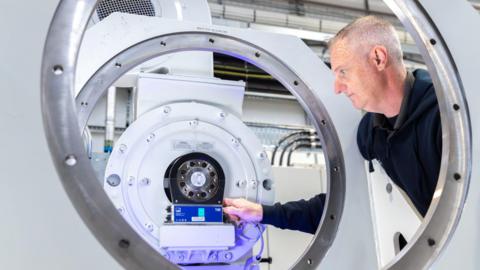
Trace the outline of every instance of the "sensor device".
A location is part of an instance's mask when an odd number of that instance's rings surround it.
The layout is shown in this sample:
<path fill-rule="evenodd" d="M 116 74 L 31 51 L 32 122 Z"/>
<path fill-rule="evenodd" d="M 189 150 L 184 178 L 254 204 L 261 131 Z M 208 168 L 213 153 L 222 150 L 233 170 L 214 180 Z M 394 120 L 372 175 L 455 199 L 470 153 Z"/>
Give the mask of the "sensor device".
<path fill-rule="evenodd" d="M 209 223 L 207 224 L 217 223 L 219 224 L 223 223 L 223 213 L 221 205 L 172 205 L 172 222 L 175 224 L 201 223 Z"/>

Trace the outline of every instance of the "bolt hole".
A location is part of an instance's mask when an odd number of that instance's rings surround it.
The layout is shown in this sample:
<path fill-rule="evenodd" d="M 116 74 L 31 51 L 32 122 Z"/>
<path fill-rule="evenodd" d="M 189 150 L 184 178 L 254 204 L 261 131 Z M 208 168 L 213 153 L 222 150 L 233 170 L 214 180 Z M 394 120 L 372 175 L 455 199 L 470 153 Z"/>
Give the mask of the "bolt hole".
<path fill-rule="evenodd" d="M 262 185 L 265 190 L 270 191 L 272 188 L 273 184 L 272 180 L 268 179 L 264 179 L 266 180 L 263 180 Z"/>
<path fill-rule="evenodd" d="M 257 58 L 260 57 L 260 53 L 259 52 L 255 52 L 255 55 Z"/>
<path fill-rule="evenodd" d="M 166 46 L 166 42 L 162 41 L 160 43 L 161 46 Z"/>
<path fill-rule="evenodd" d="M 122 64 L 117 62 L 116 64 L 115 62 L 115 67 L 117 68 L 121 68 L 122 66 Z"/>
<path fill-rule="evenodd" d="M 436 40 L 432 38 L 431 40 L 430 38 L 430 44 L 435 45 L 436 45 L 437 41 Z"/>
<path fill-rule="evenodd" d="M 326 125 L 326 121 L 325 120 L 321 120 L 321 124 L 325 126 Z"/>
<path fill-rule="evenodd" d="M 77 160 L 75 156 L 74 155 L 70 155 L 65 158 L 65 164 L 68 166 L 72 167 L 76 165 L 77 164 Z"/>
<path fill-rule="evenodd" d="M 298 84 L 298 81 L 294 81 L 293 84 L 296 86 L 298 86 L 299 82 Z"/>
<path fill-rule="evenodd" d="M 129 241 L 125 239 L 121 239 L 119 242 L 119 244 L 118 242 L 120 248 L 125 249 L 129 248 L 130 244 L 130 242 Z"/>
<path fill-rule="evenodd" d="M 330 217 L 331 220 L 335 220 L 335 215 L 331 214 Z"/>
<path fill-rule="evenodd" d="M 63 74 L 63 70 L 64 71 L 62 66 L 60 65 L 55 65 L 53 68 L 53 72 L 55 75 L 59 75 Z"/>
<path fill-rule="evenodd" d="M 458 173 L 454 173 L 454 175 L 453 176 L 456 181 L 460 180 L 461 179 L 461 175 Z"/>
<path fill-rule="evenodd" d="M 209 42 L 213 44 L 215 41 L 215 40 L 211 38 L 210 37 Z"/>
<path fill-rule="evenodd" d="M 436 243 L 434 239 L 430 238 L 427 240 L 429 246 L 435 246 Z"/>
<path fill-rule="evenodd" d="M 333 167 L 333 171 L 336 172 L 338 172 L 338 167 Z"/>
<path fill-rule="evenodd" d="M 313 262 L 312 259 L 307 259 L 307 263 L 308 265 L 312 265 Z"/>
<path fill-rule="evenodd" d="M 454 104 L 453 107 L 454 110 L 457 111 L 461 108 L 460 107 L 458 104 Z"/>

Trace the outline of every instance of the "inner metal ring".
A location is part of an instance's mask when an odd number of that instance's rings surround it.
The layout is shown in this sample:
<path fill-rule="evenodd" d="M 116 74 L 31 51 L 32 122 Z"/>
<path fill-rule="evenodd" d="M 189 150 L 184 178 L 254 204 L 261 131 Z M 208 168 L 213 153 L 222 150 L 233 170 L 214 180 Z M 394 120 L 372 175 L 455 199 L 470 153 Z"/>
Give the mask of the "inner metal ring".
<path fill-rule="evenodd" d="M 207 201 L 216 195 L 217 191 L 219 190 L 218 179 L 218 174 L 216 168 L 208 162 L 203 160 L 189 160 L 180 165 L 179 169 L 177 171 L 177 186 L 185 197 L 196 202 L 200 202 Z"/>
<path fill-rule="evenodd" d="M 328 190 L 325 211 L 315 236 L 322 241 L 313 241 L 306 252 L 305 257 L 297 262 L 293 269 L 307 269 L 319 264 L 321 260 L 333 242 L 343 210 L 345 190 L 345 170 L 341 147 L 338 137 L 324 106 L 314 95 L 312 90 L 286 64 L 277 59 L 268 52 L 249 43 L 226 35 L 201 31 L 181 32 L 153 38 L 139 43 L 118 54 L 98 70 L 87 82 L 77 97 L 77 105 L 84 104 L 89 104 L 89 106 L 79 106 L 78 115 L 80 127 L 84 128 L 96 102 L 105 94 L 107 89 L 122 75 L 132 68 L 152 58 L 173 52 L 199 50 L 207 50 L 242 58 L 263 69 L 273 76 L 295 95 L 315 126 L 321 139 L 328 168 L 328 177 L 327 182 Z M 214 44 L 210 41 L 214 39 Z M 259 53 L 263 57 L 258 57 Z"/>
<path fill-rule="evenodd" d="M 45 129 L 53 158 L 65 189 L 80 215 L 100 242 L 127 269 L 179 269 L 166 260 L 141 239 L 117 212 L 98 183 L 81 141 L 80 131 L 74 109 L 74 76 L 79 46 L 88 21 L 97 1 L 91 0 L 68 0 L 60 2 L 50 27 L 44 51 L 42 69 L 42 105 Z M 441 112 L 443 136 L 442 166 L 437 187 L 440 196 L 435 196 L 425 220 L 415 238 L 387 268 L 398 269 L 421 269 L 429 266 L 440 252 L 458 223 L 467 192 L 471 169 L 471 132 L 467 105 L 454 64 L 439 34 L 425 12 L 416 1 L 391 0 L 387 2 L 398 15 L 416 41 L 432 74 Z M 157 38 L 178 47 L 166 46 L 155 56 L 183 50 L 209 50 L 243 56 L 272 74 L 296 95 L 313 120 L 323 119 L 328 124 L 320 126 L 315 120 L 315 126 L 320 132 L 329 170 L 329 193 L 325 213 L 341 215 L 343 204 L 345 181 L 343 157 L 332 153 L 340 149 L 337 136 L 321 103 L 312 104 L 312 97 L 307 86 L 283 63 L 245 41 L 205 31 L 198 31 L 190 34 L 198 36 L 191 45 L 176 39 L 188 34 L 183 33 Z M 311 269 L 316 267 L 333 241 L 340 218 L 322 221 L 314 241 L 302 259 L 295 265 L 293 269 Z M 126 64 L 116 71 L 104 72 L 114 66 L 111 60 L 94 75 L 100 89 L 105 89 L 127 70 L 128 63 L 140 63 L 151 58 L 147 51 L 134 61 L 121 57 L 129 54 L 129 49 L 115 59 Z M 225 42 L 206 43 L 211 36 Z M 438 41 L 435 46 L 429 43 L 430 37 Z M 254 59 L 257 52 L 266 57 Z M 148 47 L 149 40 L 138 45 Z M 456 181 L 457 174 L 464 181 Z"/>

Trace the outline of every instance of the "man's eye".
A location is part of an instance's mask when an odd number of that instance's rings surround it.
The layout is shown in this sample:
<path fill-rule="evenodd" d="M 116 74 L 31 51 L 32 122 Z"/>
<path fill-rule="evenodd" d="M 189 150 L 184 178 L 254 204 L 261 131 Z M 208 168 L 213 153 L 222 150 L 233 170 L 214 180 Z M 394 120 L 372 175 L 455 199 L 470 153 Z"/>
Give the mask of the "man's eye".
<path fill-rule="evenodd" d="M 340 72 L 341 75 L 346 75 L 346 71 L 343 69 L 341 69 Z"/>

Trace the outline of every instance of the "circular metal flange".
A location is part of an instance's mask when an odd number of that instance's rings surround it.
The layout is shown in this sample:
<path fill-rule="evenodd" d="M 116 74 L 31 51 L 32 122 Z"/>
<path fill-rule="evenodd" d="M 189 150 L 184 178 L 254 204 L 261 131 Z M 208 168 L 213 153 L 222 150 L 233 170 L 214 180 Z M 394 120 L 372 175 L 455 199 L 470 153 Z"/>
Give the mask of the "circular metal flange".
<path fill-rule="evenodd" d="M 385 0 L 387 4 L 397 16 L 414 39 L 428 67 L 434 84 L 440 110 L 442 129 L 442 154 L 441 167 L 435 192 L 429 209 L 419 229 L 406 246 L 384 269 L 427 269 L 439 255 L 453 234 L 460 218 L 467 195 L 472 166 L 471 162 L 472 158 L 471 125 L 468 110 L 468 106 L 457 68 L 443 39 L 424 8 L 419 1 Z"/>
<path fill-rule="evenodd" d="M 161 266 L 165 269 L 178 269 L 149 247 L 120 216 L 98 184 L 81 142 L 80 131 L 74 110 L 75 106 L 73 97 L 75 62 L 85 25 L 96 1 L 63 1 L 59 5 L 51 26 L 45 49 L 42 78 L 42 92 L 45 127 L 51 151 L 65 188 L 84 221 L 104 246 L 121 264 L 130 269 L 157 269 Z M 299 260 L 293 269 L 310 269 L 317 266 L 334 240 L 343 209 L 345 190 L 345 173 L 342 152 L 337 134 L 324 107 L 310 88 L 288 65 L 261 48 L 255 47 L 248 42 L 226 35 L 200 30 L 192 32 L 165 35 L 142 42 L 126 50 L 104 65 L 87 83 L 82 91 L 89 100 L 97 100 L 113 82 L 128 70 L 145 61 L 158 56 L 179 51 L 208 50 L 240 57 L 260 67 L 272 75 L 294 94 L 311 118 L 321 138 L 328 167 L 329 190 L 325 210 L 314 240 L 304 255 L 305 259 Z M 117 243 L 123 239 L 135 245 L 136 249 L 121 248 Z M 65 166 L 65 157 L 75 157 L 78 161 L 75 166 Z M 80 118 L 80 127 L 84 127 L 88 118 Z M 59 74 L 54 73 L 55 67 L 61 67 L 63 71 Z M 86 111 L 93 106 L 79 107 L 80 115 L 84 107 Z M 76 14 L 76 20 L 71 20 L 70 14 Z M 98 218 L 98 216 L 107 216 L 110 218 Z"/>
<path fill-rule="evenodd" d="M 106 63 L 90 78 L 77 96 L 77 104 L 87 103 L 94 104 L 106 93 L 106 89 L 122 75 L 132 68 L 152 58 L 174 52 L 198 50 L 206 50 L 226 54 L 246 60 L 270 73 L 289 90 L 295 95 L 306 112 L 310 117 L 319 134 L 324 150 L 327 165 L 329 166 L 327 183 L 328 191 L 325 210 L 314 240 L 310 243 L 309 248 L 304 254 L 304 258 L 309 258 L 312 263 L 308 264 L 308 259 L 299 259 L 292 269 L 300 269 L 313 268 L 319 264 L 334 240 L 343 210 L 345 191 L 345 177 L 344 162 L 340 143 L 334 127 L 321 101 L 316 98 L 313 91 L 288 65 L 261 48 L 256 47 L 245 41 L 222 34 L 199 31 L 179 32 L 156 37 L 139 43 L 120 53 Z M 84 107 L 79 106 L 78 116 L 80 128 L 84 128 L 94 106 Z"/>
<path fill-rule="evenodd" d="M 65 188 L 77 210 L 94 234 L 111 254 L 124 266 L 130 269 L 178 269 L 153 250 L 137 236 L 116 211 L 98 184 L 83 147 L 74 111 L 73 89 L 76 58 L 83 33 L 96 1 L 72 1 L 61 1 L 51 25 L 45 48 L 42 69 L 42 104 L 46 132 L 53 158 Z M 434 198 L 425 220 L 416 236 L 387 268 L 396 269 L 421 269 L 429 266 L 445 245 L 459 220 L 470 178 L 471 142 L 468 108 L 457 73 L 439 34 L 417 2 L 412 1 L 390 0 L 390 4 L 416 40 L 430 69 L 437 93 L 442 119 L 443 141 L 442 166 Z M 293 268 L 298 269 L 312 269 L 318 264 L 333 241 L 342 211 L 345 185 L 343 157 L 338 155 L 340 147 L 336 133 L 321 103 L 317 102 L 307 85 L 284 63 L 262 50 L 244 41 L 205 31 L 197 31 L 193 33 L 179 33 L 145 41 L 120 54 L 102 67 L 89 82 L 91 88 L 106 89 L 122 74 L 137 64 L 156 56 L 173 52 L 191 50 L 209 50 L 243 57 L 273 75 L 296 96 L 311 117 L 321 137 L 329 169 L 329 192 L 326 209 L 314 241 L 304 256 Z M 85 95 L 102 95 L 105 91 L 92 91 Z M 80 126 L 85 126 L 86 119 L 80 119 Z"/>
<path fill-rule="evenodd" d="M 202 203 L 219 204 L 223 203 L 223 194 L 225 186 L 225 175 L 221 166 L 215 159 L 204 153 L 194 152 L 180 157 L 173 161 L 168 170 L 167 176 L 170 180 L 170 192 L 172 202 L 180 204 Z"/>

